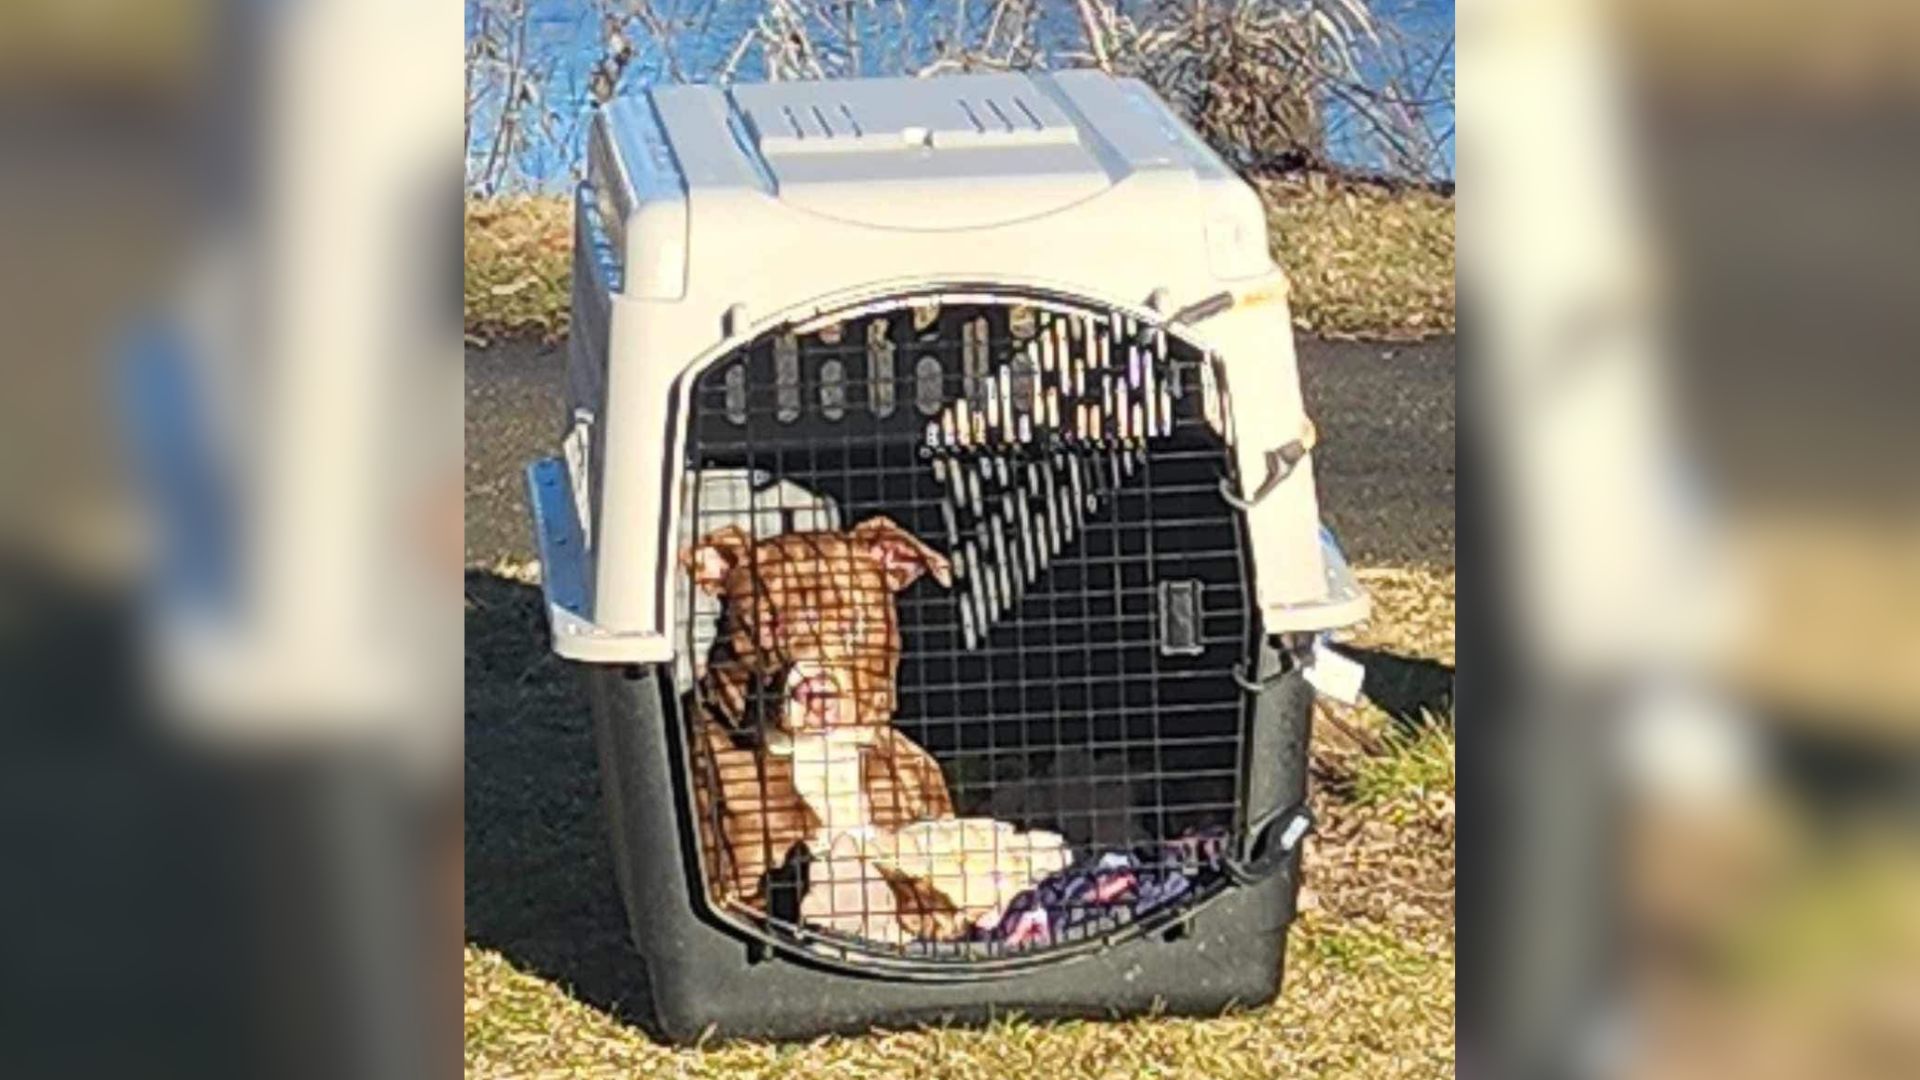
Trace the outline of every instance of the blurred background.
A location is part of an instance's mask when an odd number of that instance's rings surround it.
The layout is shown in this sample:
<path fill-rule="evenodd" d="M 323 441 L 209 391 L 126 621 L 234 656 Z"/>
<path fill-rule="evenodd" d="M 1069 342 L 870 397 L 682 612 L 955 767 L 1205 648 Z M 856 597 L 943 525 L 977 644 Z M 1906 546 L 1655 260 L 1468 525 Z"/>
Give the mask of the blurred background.
<path fill-rule="evenodd" d="M 0 6 L 0 625 L 0 1071 L 11 1076 L 415 1076 L 457 1068 L 459 911 L 458 711 L 460 22 L 457 6 L 356 0 L 22 2 Z"/>
<path fill-rule="evenodd" d="M 588 5 L 312 0 L 17 0 L 0 10 L 0 789 L 0 1067 L 9 1075 L 418 1075 L 455 1069 L 460 886 L 458 784 L 460 195 L 564 189 L 589 104 L 645 79 L 878 72 L 1089 61 L 1144 75 L 1251 172 L 1306 163 L 1458 190 L 1464 230 L 1460 562 L 1467 564 L 1460 1071 L 1476 1075 L 1911 1076 L 1920 1052 L 1920 528 L 1914 407 L 1920 9 L 1890 0 L 1791 5 L 1769 0 L 1465 0 L 1457 14 L 1468 125 L 1456 140 L 1454 117 L 1452 7 L 1312 4 Z M 1252 54 L 1269 82 L 1215 78 L 1214 58 Z"/>
<path fill-rule="evenodd" d="M 1916 218 L 1908 206 L 1920 165 L 1914 73 L 1920 23 L 1914 5 L 1474 0 L 1460 4 L 1463 258 L 1461 561 L 1472 599 L 1461 606 L 1471 728 L 1462 736 L 1460 1060 L 1533 1073 L 1673 1076 L 1911 1076 L 1920 1057 L 1920 643 L 1914 351 Z"/>

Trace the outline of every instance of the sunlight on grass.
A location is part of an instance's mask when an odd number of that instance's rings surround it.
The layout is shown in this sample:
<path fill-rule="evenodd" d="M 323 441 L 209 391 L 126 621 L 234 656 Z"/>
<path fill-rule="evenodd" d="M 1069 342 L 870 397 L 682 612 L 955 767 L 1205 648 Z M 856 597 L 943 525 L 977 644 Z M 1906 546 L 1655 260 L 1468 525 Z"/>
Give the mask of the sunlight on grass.
<path fill-rule="evenodd" d="M 621 1014 L 641 980 L 621 928 L 611 869 L 605 863 L 590 732 L 575 689 L 543 646 L 537 565 L 505 560 L 467 573 L 468 755 L 468 867 L 488 888 L 469 887 L 469 940 L 503 948 L 469 944 L 464 957 L 466 1075 L 473 1077 L 848 1077 L 1243 1078 L 1266 1077 L 1440 1078 L 1454 1075 L 1454 745 L 1451 715 L 1408 735 L 1384 735 L 1384 754 L 1316 755 L 1312 805 L 1320 826 L 1306 844 L 1301 915 L 1289 932 L 1284 986 L 1275 1005 L 1204 1019 L 1144 1018 L 1118 1022 L 998 1022 L 983 1029 L 888 1031 L 788 1045 L 737 1043 L 681 1050 L 656 1044 Z M 1452 660 L 1452 574 L 1377 568 L 1358 571 L 1377 600 L 1375 620 L 1362 638 Z M 517 875 L 532 861 L 568 868 L 537 884 Z M 540 973 L 570 971 L 590 992 Z M 473 769 L 484 758 L 511 767 Z"/>
<path fill-rule="evenodd" d="M 1300 329 L 1324 336 L 1405 340 L 1454 332 L 1453 200 L 1430 192 L 1331 182 L 1316 176 L 1305 180 L 1263 181 L 1255 186 L 1267 203 L 1274 253 L 1292 280 L 1294 322 Z M 494 199 L 470 199 L 465 206 L 465 324 L 470 341 L 483 342 L 502 336 L 530 336 L 552 341 L 567 332 L 570 300 L 571 200 L 557 196 L 518 196 Z"/>
<path fill-rule="evenodd" d="M 1081 1077 L 1249 1078 L 1282 1076 L 1437 1077 L 1453 1074 L 1451 986 L 1454 966 L 1451 934 L 1418 936 L 1332 927 L 1304 921 L 1294 932 L 1287 991 L 1274 1007 L 1205 1019 L 1145 1018 L 1128 1021 L 1036 1023 L 1013 1018 L 979 1029 L 901 1031 L 783 1046 L 735 1042 L 701 1049 L 672 1049 L 653 1043 L 642 1032 L 572 998 L 563 987 L 517 969 L 496 952 L 469 947 L 465 959 L 467 1076 L 476 1077 L 544 1075 L 772 1078 L 832 1075 L 840 1077 Z"/>
<path fill-rule="evenodd" d="M 1263 181 L 1256 185 L 1266 205 L 1274 254 L 1292 279 L 1294 322 L 1301 329 L 1326 337 L 1410 340 L 1452 333 L 1455 325 L 1454 208 L 1452 199 L 1422 190 L 1393 190 L 1365 184 L 1344 184 L 1313 176 L 1304 179 Z"/>
<path fill-rule="evenodd" d="M 1384 649 L 1405 656 L 1426 658 L 1450 665 L 1455 662 L 1455 572 L 1423 567 L 1355 567 L 1355 576 L 1372 600 L 1372 612 L 1367 622 L 1353 630 L 1336 635 L 1341 642 Z"/>
<path fill-rule="evenodd" d="M 465 204 L 464 301 L 466 333 L 472 341 L 515 335 L 554 339 L 566 332 L 570 308 L 572 227 L 571 202 L 559 196 L 519 196 L 483 200 L 470 198 Z"/>
<path fill-rule="evenodd" d="M 1355 766 L 1351 799 L 1359 807 L 1376 807 L 1404 800 L 1420 801 L 1436 795 L 1451 797 L 1455 787 L 1455 742 L 1451 716 L 1430 718 L 1428 727 L 1413 736 L 1391 735 L 1387 737 L 1389 752 L 1385 755 L 1365 757 Z"/>

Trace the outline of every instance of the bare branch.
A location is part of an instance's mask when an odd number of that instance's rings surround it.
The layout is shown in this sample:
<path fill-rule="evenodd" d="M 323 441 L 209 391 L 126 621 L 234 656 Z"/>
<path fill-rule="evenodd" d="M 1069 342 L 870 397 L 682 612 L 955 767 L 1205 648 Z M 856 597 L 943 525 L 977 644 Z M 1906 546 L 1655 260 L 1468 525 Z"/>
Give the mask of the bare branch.
<path fill-rule="evenodd" d="M 1091 0 L 1076 0 L 1076 7 L 1085 39 L 1097 66 L 1102 71 L 1109 72 L 1113 70 L 1106 43 L 1106 32 L 1096 19 L 1092 6 Z"/>
<path fill-rule="evenodd" d="M 904 0 L 595 0 L 604 17 L 600 56 L 582 88 L 538 86 L 526 33 L 529 0 L 471 0 L 477 10 L 469 32 L 466 102 L 470 186 L 490 191 L 504 185 L 530 144 L 572 140 L 588 108 L 611 99 L 634 61 L 677 81 L 732 81 L 754 53 L 769 80 L 891 74 L 921 75 L 1082 65 L 1144 79 L 1232 164 L 1242 170 L 1323 166 L 1334 157 L 1424 180 L 1442 175 L 1451 136 L 1451 37 L 1411 35 L 1375 17 L 1375 0 L 1073 0 L 1070 8 L 1036 0 L 955 0 L 913 8 Z M 723 1 L 731 14 L 745 7 L 751 21 L 722 53 L 712 36 L 729 22 L 715 15 Z M 544 88 L 559 106 L 540 105 L 531 121 L 525 111 Z"/>

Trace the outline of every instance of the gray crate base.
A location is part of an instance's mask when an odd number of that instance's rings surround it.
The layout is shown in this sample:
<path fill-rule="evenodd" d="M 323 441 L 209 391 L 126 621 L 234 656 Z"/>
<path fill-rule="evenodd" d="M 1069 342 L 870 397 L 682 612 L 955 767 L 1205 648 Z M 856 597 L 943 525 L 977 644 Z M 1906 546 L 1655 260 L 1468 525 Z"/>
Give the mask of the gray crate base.
<path fill-rule="evenodd" d="M 705 911 L 698 899 L 698 869 L 673 708 L 660 694 L 670 683 L 662 670 L 590 666 L 584 672 L 592 703 L 614 858 L 629 926 L 651 997 L 638 1011 L 656 1037 L 679 1044 L 705 1038 L 799 1039 L 885 1027 L 983 1023 L 1001 1016 L 1114 1018 L 1146 1012 L 1201 1016 L 1271 1001 L 1280 987 L 1286 930 L 1293 916 L 1298 880 L 1297 849 L 1272 876 L 1255 885 L 1234 887 L 1197 911 L 1178 932 L 1140 937 L 1099 952 L 996 978 L 937 982 L 845 973 L 780 952 L 770 954 Z M 1292 673 L 1264 692 L 1252 735 L 1253 788 L 1287 805 L 1302 798 L 1311 691 Z"/>

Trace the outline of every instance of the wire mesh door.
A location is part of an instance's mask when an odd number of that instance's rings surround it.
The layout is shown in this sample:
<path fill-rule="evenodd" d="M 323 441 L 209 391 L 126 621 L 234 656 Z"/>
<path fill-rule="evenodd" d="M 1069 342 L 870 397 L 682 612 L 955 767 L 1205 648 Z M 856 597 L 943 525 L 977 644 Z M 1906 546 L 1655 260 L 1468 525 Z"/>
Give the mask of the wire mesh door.
<path fill-rule="evenodd" d="M 1218 494 L 1228 464 L 1206 357 L 1187 342 L 1119 315 L 1051 301 L 947 297 L 868 308 L 758 339 L 702 371 L 692 393 L 682 557 L 687 744 L 709 897 L 764 934 L 865 963 L 986 967 L 1066 954 L 1165 923 L 1227 886 L 1226 864 L 1241 829 L 1250 699 L 1232 675 L 1257 645 L 1238 516 Z"/>

